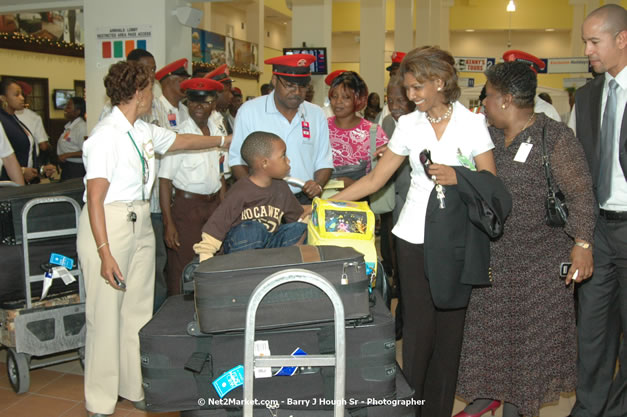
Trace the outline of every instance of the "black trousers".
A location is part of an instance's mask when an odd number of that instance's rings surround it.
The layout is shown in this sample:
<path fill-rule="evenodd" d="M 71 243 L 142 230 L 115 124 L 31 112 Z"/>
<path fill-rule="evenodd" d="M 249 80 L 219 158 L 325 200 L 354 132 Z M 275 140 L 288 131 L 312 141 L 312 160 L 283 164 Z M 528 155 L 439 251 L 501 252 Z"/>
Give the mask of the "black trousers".
<path fill-rule="evenodd" d="M 627 349 L 625 345 L 625 336 L 627 332 L 627 221 L 609 221 L 599 216 L 596 225 L 594 239 L 594 275 L 580 285 L 578 291 L 578 382 L 576 392 L 576 402 L 570 415 L 576 417 L 621 417 L 627 415 Z M 614 377 L 617 359 L 620 367 Z"/>
<path fill-rule="evenodd" d="M 403 333 L 403 371 L 416 392 L 415 400 L 425 400 L 424 406 L 419 407 L 416 415 L 422 417 L 450 417 L 452 414 L 462 342 L 466 309 L 446 310 L 437 309 L 433 303 L 428 282 L 424 272 L 424 246 L 420 244 L 413 244 L 398 238 L 397 250 L 400 287 L 402 295 Z"/>
<path fill-rule="evenodd" d="M 67 161 L 60 164 L 61 168 L 61 176 L 60 178 L 62 181 L 73 178 L 81 178 L 85 176 L 86 172 L 83 163 L 79 163 Z"/>

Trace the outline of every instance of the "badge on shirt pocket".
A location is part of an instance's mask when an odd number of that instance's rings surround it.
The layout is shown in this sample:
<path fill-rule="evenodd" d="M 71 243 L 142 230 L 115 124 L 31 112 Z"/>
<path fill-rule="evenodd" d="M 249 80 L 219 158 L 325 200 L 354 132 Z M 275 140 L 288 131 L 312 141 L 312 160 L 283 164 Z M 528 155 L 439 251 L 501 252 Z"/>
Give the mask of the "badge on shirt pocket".
<path fill-rule="evenodd" d="M 302 124 L 302 132 L 303 138 L 309 139 L 311 138 L 309 122 L 303 121 Z"/>
<path fill-rule="evenodd" d="M 170 127 L 176 127 L 177 125 L 177 119 L 176 114 L 172 113 L 169 113 L 167 117 L 168 117 L 168 120 Z"/>

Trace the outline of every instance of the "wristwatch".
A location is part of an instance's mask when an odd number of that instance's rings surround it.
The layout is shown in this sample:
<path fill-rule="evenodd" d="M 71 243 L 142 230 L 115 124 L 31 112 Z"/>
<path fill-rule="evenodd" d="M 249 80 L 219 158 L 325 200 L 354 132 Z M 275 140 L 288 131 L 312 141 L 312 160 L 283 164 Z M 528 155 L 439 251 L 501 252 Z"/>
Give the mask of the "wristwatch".
<path fill-rule="evenodd" d="M 585 249 L 591 249 L 592 247 L 592 245 L 590 243 L 586 242 L 575 242 L 575 246 L 577 246 L 581 247 Z"/>

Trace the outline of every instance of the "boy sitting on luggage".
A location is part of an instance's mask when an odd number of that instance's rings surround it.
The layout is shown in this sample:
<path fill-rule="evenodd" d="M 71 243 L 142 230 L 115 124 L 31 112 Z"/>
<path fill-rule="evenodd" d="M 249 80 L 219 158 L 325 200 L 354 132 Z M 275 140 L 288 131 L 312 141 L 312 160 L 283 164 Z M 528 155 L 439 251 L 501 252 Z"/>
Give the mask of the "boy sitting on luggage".
<path fill-rule="evenodd" d="M 272 133 L 256 131 L 250 134 L 243 143 L 241 149 L 242 157 L 249 167 L 249 177 L 241 179 L 232 186 L 222 202 L 202 228 L 202 241 L 194 245 L 194 250 L 199 256 L 201 262 L 212 257 L 222 246 L 224 254 L 238 251 L 254 249 L 284 247 L 304 242 L 307 226 L 305 217 L 311 212 L 311 206 L 306 210 L 298 201 L 291 191 L 287 183 L 282 180 L 290 172 L 290 163 L 286 153 L 286 145 L 281 138 Z"/>

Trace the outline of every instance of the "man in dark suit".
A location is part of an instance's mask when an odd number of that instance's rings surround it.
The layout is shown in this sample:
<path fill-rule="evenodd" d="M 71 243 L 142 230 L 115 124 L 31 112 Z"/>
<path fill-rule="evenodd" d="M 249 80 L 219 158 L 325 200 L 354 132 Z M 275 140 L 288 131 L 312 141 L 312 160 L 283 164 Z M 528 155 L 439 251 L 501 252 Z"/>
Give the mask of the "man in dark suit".
<path fill-rule="evenodd" d="M 578 318 L 578 380 L 575 404 L 570 415 L 574 417 L 615 417 L 627 415 L 627 341 L 620 334 L 627 335 L 627 117 L 626 106 L 627 92 L 627 11 L 617 4 L 607 4 L 590 13 L 583 23 L 582 34 L 586 54 L 594 71 L 600 75 L 577 91 L 574 115 L 569 123 L 582 143 L 593 179 L 595 194 L 599 205 L 594 240 L 594 272 L 590 279 L 580 284 Z M 617 359 L 620 367 L 616 373 Z"/>

